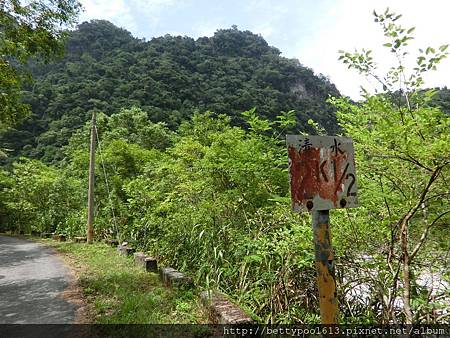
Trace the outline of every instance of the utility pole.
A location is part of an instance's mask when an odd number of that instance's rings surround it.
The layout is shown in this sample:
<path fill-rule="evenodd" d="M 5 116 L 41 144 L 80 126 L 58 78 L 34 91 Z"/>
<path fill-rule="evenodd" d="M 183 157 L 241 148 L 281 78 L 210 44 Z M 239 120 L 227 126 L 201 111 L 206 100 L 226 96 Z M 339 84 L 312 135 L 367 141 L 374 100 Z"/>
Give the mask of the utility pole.
<path fill-rule="evenodd" d="M 95 139 L 96 127 L 96 114 L 97 113 L 93 112 L 92 117 L 91 133 L 90 146 L 90 153 L 89 176 L 88 199 L 87 231 L 87 243 L 91 244 L 93 243 L 94 231 L 93 227 L 94 219 L 94 194 L 95 172 L 95 143 L 96 137 Z"/>

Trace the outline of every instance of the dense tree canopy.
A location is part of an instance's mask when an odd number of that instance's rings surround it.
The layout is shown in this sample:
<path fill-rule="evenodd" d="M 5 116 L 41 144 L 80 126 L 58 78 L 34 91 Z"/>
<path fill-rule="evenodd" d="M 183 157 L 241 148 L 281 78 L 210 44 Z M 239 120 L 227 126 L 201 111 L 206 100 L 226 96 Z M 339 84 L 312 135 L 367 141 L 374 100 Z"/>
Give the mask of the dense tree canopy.
<path fill-rule="evenodd" d="M 398 24 L 399 16 L 386 10 L 383 15 L 374 13 L 388 40 L 385 46 L 399 58 L 386 74 L 379 74 L 370 51 L 342 52 L 341 60 L 352 68 L 383 83 L 385 91 L 375 94 L 363 91 L 364 100 L 356 102 L 340 97 L 334 86 L 296 61 L 283 58 L 259 36 L 233 28 L 217 31 L 212 38 L 162 37 L 146 42 L 135 39 L 127 32 L 103 20 L 83 24 L 71 35 L 64 60 L 52 65 L 29 65 L 38 81 L 26 91 L 26 101 L 31 104 L 34 113 L 26 123 L 2 136 L 17 152 L 41 159 L 19 158 L 7 168 L 0 168 L 0 231 L 54 231 L 72 237 L 86 234 L 86 207 L 89 158 L 88 148 L 91 111 L 97 110 L 95 229 L 96 238 L 116 238 L 152 255 L 166 266 L 172 266 L 190 275 L 201 288 L 220 289 L 252 313 L 260 323 L 319 323 L 319 311 L 310 214 L 292 214 L 289 196 L 288 161 L 284 135 L 293 130 L 320 134 L 337 132 L 354 139 L 359 208 L 331 211 L 341 323 L 359 324 L 368 323 L 449 323 L 449 210 L 450 140 L 449 90 L 422 90 L 422 77 L 447 56 L 446 46 L 419 52 L 414 69 L 406 69 L 403 62 L 412 31 Z"/>
<path fill-rule="evenodd" d="M 230 115 L 234 124 L 243 124 L 239 113 L 255 106 L 262 116 L 272 119 L 282 111 L 295 110 L 298 118 L 297 128 L 308 130 L 307 120 L 313 118 L 331 133 L 335 133 L 337 129 L 332 106 L 325 102 L 329 95 L 336 96 L 340 94 L 324 76 L 315 76 L 311 70 L 303 66 L 297 60 L 282 58 L 278 49 L 269 46 L 263 38 L 248 31 L 240 31 L 236 27 L 217 31 L 212 38 L 204 37 L 196 40 L 186 37 L 165 35 L 147 42 L 134 38 L 126 31 L 106 21 L 95 20 L 80 24 L 77 30 L 70 33 L 65 58 L 59 62 L 47 65 L 32 63 L 31 68 L 36 80 L 25 92 L 25 102 L 31 105 L 33 114 L 23 125 L 3 136 L 2 140 L 14 151 L 13 155 L 21 154 L 50 161 L 62 158 L 56 149 L 66 143 L 75 129 L 81 127 L 89 118 L 91 109 L 102 111 L 109 115 L 123 108 L 138 106 L 147 112 L 153 122 L 163 121 L 173 128 L 196 111 L 209 110 Z"/>
<path fill-rule="evenodd" d="M 25 65 L 31 57 L 37 57 L 42 61 L 47 61 L 62 51 L 62 39 L 65 34 L 65 29 L 72 24 L 80 9 L 80 3 L 75 0 L 35 0 L 31 1 L 3 0 L 0 4 L 0 131 L 5 128 L 16 123 L 29 113 L 29 106 L 22 102 L 20 92 L 24 81 L 28 76 L 21 66 Z"/>

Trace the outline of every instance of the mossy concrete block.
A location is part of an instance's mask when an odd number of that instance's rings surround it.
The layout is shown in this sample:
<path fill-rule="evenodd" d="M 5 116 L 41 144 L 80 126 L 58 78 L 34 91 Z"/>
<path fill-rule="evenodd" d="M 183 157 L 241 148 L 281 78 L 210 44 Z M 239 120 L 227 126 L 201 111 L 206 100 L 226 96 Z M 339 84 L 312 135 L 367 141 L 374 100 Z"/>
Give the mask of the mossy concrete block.
<path fill-rule="evenodd" d="M 146 256 L 143 252 L 136 252 L 132 255 L 134 255 L 134 263 L 139 266 L 143 267 L 144 263 L 144 260 Z"/>
<path fill-rule="evenodd" d="M 136 250 L 132 248 L 127 245 L 119 245 L 117 249 L 120 255 L 127 256 L 132 255 L 135 251 Z"/>
<path fill-rule="evenodd" d="M 156 258 L 152 257 L 145 257 L 144 262 L 144 266 L 146 271 L 149 272 L 156 272 L 158 271 L 158 267 Z"/>
<path fill-rule="evenodd" d="M 77 243 L 80 243 L 87 242 L 87 238 L 85 237 L 74 237 L 74 241 Z"/>
<path fill-rule="evenodd" d="M 119 245 L 119 241 L 115 239 L 105 239 L 104 242 L 109 245 L 113 247 L 117 246 Z"/>
<path fill-rule="evenodd" d="M 169 285 L 172 287 L 177 288 L 190 288 L 194 286 L 192 279 L 188 277 L 183 273 L 181 272 L 175 271 L 173 272 L 168 274 L 169 281 Z"/>
<path fill-rule="evenodd" d="M 125 255 L 126 253 L 125 248 L 126 250 L 126 246 L 122 245 L 118 245 L 117 247 L 117 251 L 118 251 L 120 255 Z"/>
<path fill-rule="evenodd" d="M 138 253 L 134 253 L 134 256 L 135 264 L 141 267 L 147 271 L 148 272 L 158 272 L 157 261 L 155 258 L 147 256 L 142 252 L 136 252 Z"/>
<path fill-rule="evenodd" d="M 192 279 L 188 277 L 183 273 L 176 270 L 170 267 L 165 267 L 167 268 L 161 268 L 160 271 L 160 278 L 163 283 L 167 286 L 173 287 L 176 288 L 189 288 L 194 286 Z"/>
<path fill-rule="evenodd" d="M 208 290 L 209 291 L 203 291 L 200 295 L 201 301 L 207 310 L 209 316 L 212 323 L 217 324 L 252 324 L 253 320 L 238 306 L 229 300 L 221 293 Z"/>
<path fill-rule="evenodd" d="M 168 275 L 176 270 L 170 267 L 160 268 L 160 278 L 162 282 L 166 285 L 169 285 L 169 279 Z"/>

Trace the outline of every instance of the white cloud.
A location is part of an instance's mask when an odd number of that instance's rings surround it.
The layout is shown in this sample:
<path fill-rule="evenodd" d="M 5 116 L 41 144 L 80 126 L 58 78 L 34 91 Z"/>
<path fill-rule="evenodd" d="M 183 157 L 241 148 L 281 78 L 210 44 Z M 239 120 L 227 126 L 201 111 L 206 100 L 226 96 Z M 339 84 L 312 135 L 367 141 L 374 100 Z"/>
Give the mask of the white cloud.
<path fill-rule="evenodd" d="M 217 24 L 210 22 L 204 22 L 196 25 L 193 30 L 194 34 L 193 38 L 204 37 L 209 37 L 213 36 L 215 32 L 219 29 Z"/>
<path fill-rule="evenodd" d="M 269 38 L 273 35 L 275 30 L 273 25 L 267 24 L 261 24 L 263 25 L 255 26 L 251 31 L 256 34 L 261 34 L 265 39 Z"/>
<path fill-rule="evenodd" d="M 137 15 L 141 15 L 145 17 L 155 24 L 159 21 L 161 12 L 166 9 L 170 7 L 175 5 L 182 6 L 186 3 L 184 1 L 166 0 L 129 0 L 130 5 L 135 9 Z"/>
<path fill-rule="evenodd" d="M 137 28 L 129 7 L 124 0 L 80 0 L 85 10 L 80 17 L 80 22 L 87 21 L 94 19 L 102 19 L 110 21 L 117 25 L 127 29 L 134 32 Z"/>
<path fill-rule="evenodd" d="M 388 6 L 398 14 L 403 14 L 401 24 L 406 27 L 416 26 L 415 39 L 411 44 L 410 49 L 412 55 L 416 55 L 415 51 L 420 47 L 437 46 L 450 42 L 450 22 L 447 17 L 450 10 L 450 2 L 430 0 L 426 3 L 403 0 L 392 1 L 380 0 L 375 3 L 367 0 L 344 0 L 338 2 L 322 15 L 321 19 L 313 33 L 309 36 L 295 56 L 299 58 L 302 63 L 325 75 L 329 76 L 332 82 L 336 84 L 341 93 L 355 98 L 359 98 L 361 84 L 367 89 L 373 89 L 372 85 L 366 81 L 355 72 L 348 69 L 338 61 L 338 50 L 342 49 L 348 51 L 364 48 L 373 49 L 374 60 L 385 67 L 393 65 L 393 61 L 387 53 L 387 48 L 383 47 L 384 39 L 381 29 L 373 20 L 372 10 L 382 11 Z M 439 86 L 450 85 L 449 73 L 450 75 L 450 61 L 446 58 L 436 72 L 426 77 L 426 86 Z"/>
<path fill-rule="evenodd" d="M 166 0 L 80 0 L 83 5 L 85 10 L 80 17 L 80 21 L 86 21 L 92 19 L 104 19 L 110 21 L 115 24 L 130 31 L 135 36 L 141 36 L 139 24 L 137 21 L 138 18 L 144 22 L 148 26 L 154 27 L 159 23 L 161 12 L 167 8 L 176 4 L 180 6 L 184 4 L 184 1 Z"/>
<path fill-rule="evenodd" d="M 262 36 L 266 39 L 270 38 L 280 33 L 280 21 L 284 20 L 285 17 L 289 9 L 289 5 L 285 4 L 281 4 L 279 1 L 271 0 L 252 0 L 247 3 L 246 10 L 247 11 L 256 15 L 253 17 L 248 21 L 258 22 L 252 25 L 248 28 L 254 33 L 263 35 Z"/>

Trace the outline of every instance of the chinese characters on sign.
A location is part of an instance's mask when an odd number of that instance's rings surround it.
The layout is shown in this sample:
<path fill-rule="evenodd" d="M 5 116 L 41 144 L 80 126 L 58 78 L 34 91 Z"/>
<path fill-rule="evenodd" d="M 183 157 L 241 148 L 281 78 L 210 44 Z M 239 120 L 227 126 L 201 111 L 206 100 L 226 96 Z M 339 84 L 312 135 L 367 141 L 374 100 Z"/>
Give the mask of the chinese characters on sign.
<path fill-rule="evenodd" d="M 343 137 L 286 135 L 287 140 L 292 206 L 294 211 L 299 212 L 303 211 L 324 210 L 339 208 L 350 208 L 358 206 L 353 144 L 352 139 Z"/>

